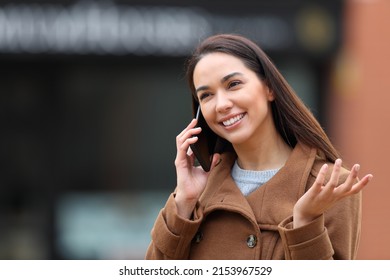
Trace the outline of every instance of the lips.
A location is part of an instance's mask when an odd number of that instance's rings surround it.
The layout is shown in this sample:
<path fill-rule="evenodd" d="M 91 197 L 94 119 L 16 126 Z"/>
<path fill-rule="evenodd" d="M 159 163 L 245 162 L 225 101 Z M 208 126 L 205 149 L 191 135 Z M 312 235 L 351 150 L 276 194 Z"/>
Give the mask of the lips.
<path fill-rule="evenodd" d="M 232 126 L 233 125 L 239 121 L 244 117 L 244 116 L 243 112 L 242 114 L 237 115 L 230 118 L 226 120 L 222 121 L 222 124 L 226 127 Z"/>

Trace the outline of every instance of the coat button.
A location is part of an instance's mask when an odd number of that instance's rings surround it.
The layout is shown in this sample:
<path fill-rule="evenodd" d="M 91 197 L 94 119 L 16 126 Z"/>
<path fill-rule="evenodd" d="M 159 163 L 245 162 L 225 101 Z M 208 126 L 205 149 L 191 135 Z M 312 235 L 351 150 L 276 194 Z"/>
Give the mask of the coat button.
<path fill-rule="evenodd" d="M 250 248 L 254 248 L 256 246 L 257 242 L 257 237 L 254 235 L 249 235 L 247 239 L 247 246 Z"/>

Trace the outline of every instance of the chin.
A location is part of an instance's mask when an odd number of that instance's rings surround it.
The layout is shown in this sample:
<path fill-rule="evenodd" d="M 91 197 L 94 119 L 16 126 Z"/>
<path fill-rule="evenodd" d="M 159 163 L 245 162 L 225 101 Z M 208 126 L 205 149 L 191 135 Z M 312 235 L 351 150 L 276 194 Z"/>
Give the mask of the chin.
<path fill-rule="evenodd" d="M 233 145 L 241 145 L 245 143 L 247 139 L 247 137 L 223 137 Z"/>

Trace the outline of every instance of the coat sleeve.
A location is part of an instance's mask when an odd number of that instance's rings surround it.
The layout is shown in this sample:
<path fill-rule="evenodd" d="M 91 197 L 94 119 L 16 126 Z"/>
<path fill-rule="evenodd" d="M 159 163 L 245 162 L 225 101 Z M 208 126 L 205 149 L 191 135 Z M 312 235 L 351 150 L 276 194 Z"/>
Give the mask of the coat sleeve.
<path fill-rule="evenodd" d="M 187 259 L 189 255 L 190 247 L 193 238 L 198 230 L 203 216 L 201 211 L 199 211 L 199 207 L 196 207 L 194 211 L 192 220 L 182 219 L 177 213 L 176 204 L 174 198 L 175 194 L 173 192 L 168 199 L 164 207 L 158 215 L 151 232 L 151 243 L 150 243 L 146 253 L 145 259 L 152 259 L 156 260 L 161 259 Z"/>
<path fill-rule="evenodd" d="M 348 260 L 356 258 L 360 238 L 361 226 L 361 206 L 362 194 L 360 193 L 346 197 L 339 201 L 331 208 L 321 216 L 307 225 L 296 229 L 292 229 L 292 217 L 287 218 L 279 224 L 279 232 L 281 236 L 284 247 L 286 259 L 337 259 Z M 349 172 L 344 170 L 340 177 L 339 183 L 345 182 Z M 307 183 L 311 185 L 315 179 L 313 176 Z"/>

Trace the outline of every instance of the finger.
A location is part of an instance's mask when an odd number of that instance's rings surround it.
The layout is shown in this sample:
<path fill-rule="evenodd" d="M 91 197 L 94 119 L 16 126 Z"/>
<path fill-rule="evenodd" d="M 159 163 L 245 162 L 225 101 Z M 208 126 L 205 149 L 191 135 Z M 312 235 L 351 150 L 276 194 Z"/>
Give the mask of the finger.
<path fill-rule="evenodd" d="M 195 155 L 192 151 L 191 148 L 188 148 L 189 153 L 190 151 L 189 155 L 187 151 L 189 161 L 190 165 L 190 166 L 194 166 L 195 162 Z"/>
<path fill-rule="evenodd" d="M 196 143 L 194 142 L 198 141 L 198 137 L 194 136 L 194 137 L 187 138 L 183 143 L 182 140 L 177 140 L 177 147 L 176 162 L 178 165 L 181 161 L 183 163 L 187 161 L 188 157 L 192 157 L 190 153 L 189 155 L 190 145 Z"/>
<path fill-rule="evenodd" d="M 175 164 L 177 167 L 180 166 L 182 167 L 187 166 L 188 162 L 189 163 L 191 167 L 194 164 L 195 156 L 190 148 L 190 145 L 194 143 L 198 140 L 198 137 L 193 137 L 189 138 L 177 148 L 177 152 L 175 160 Z"/>
<path fill-rule="evenodd" d="M 371 180 L 372 180 L 373 176 L 372 174 L 367 174 L 369 175 L 364 176 L 359 182 L 353 185 L 349 193 L 350 194 L 354 194 L 358 193 L 366 187 Z"/>
<path fill-rule="evenodd" d="M 198 136 L 197 138 L 196 134 L 201 132 L 201 129 L 199 128 L 194 128 L 194 131 L 191 131 L 191 130 L 184 134 L 181 138 L 177 139 L 177 144 L 176 142 L 178 154 L 179 152 L 183 152 L 187 153 L 190 145 L 196 143 L 194 142 L 198 141 Z"/>
<path fill-rule="evenodd" d="M 193 152 L 190 146 L 187 151 L 187 155 L 190 156 L 194 155 L 193 154 Z"/>
<path fill-rule="evenodd" d="M 191 128 L 184 132 L 185 133 L 180 136 L 182 137 L 177 138 L 177 142 L 179 146 L 180 145 L 188 139 L 193 137 L 201 132 L 201 127 L 194 127 L 196 128 Z"/>
<path fill-rule="evenodd" d="M 210 170 L 211 170 L 221 162 L 221 155 L 217 153 L 216 152 L 213 156 Z"/>
<path fill-rule="evenodd" d="M 339 185 L 338 183 L 340 174 L 341 166 L 342 162 L 341 159 L 336 159 L 335 164 L 334 162 L 332 173 L 330 178 L 328 182 L 323 189 L 326 192 L 333 192 L 335 188 Z"/>
<path fill-rule="evenodd" d="M 313 188 L 318 192 L 320 192 L 324 184 L 326 175 L 328 171 L 328 165 L 326 164 L 324 164 L 321 168 L 312 187 Z"/>
<path fill-rule="evenodd" d="M 192 119 L 191 121 L 184 130 L 179 133 L 176 138 L 178 139 L 182 137 L 188 130 L 194 128 L 196 126 L 197 122 L 197 120 L 196 119 Z"/>
<path fill-rule="evenodd" d="M 197 136 L 193 136 L 188 138 L 183 142 L 179 148 L 180 150 L 185 152 L 186 155 L 188 152 L 189 147 L 190 149 L 190 145 L 196 143 L 198 141 L 198 137 Z"/>
<path fill-rule="evenodd" d="M 197 124 L 198 120 L 196 119 L 192 119 L 191 121 L 184 130 L 184 132 L 190 129 L 195 127 Z"/>
<path fill-rule="evenodd" d="M 359 169 L 360 169 L 360 165 L 359 164 L 355 164 L 351 170 L 351 171 L 346 180 L 344 183 L 337 187 L 339 193 L 345 192 L 349 192 L 354 184 L 355 183 L 357 182 L 357 178 Z"/>

